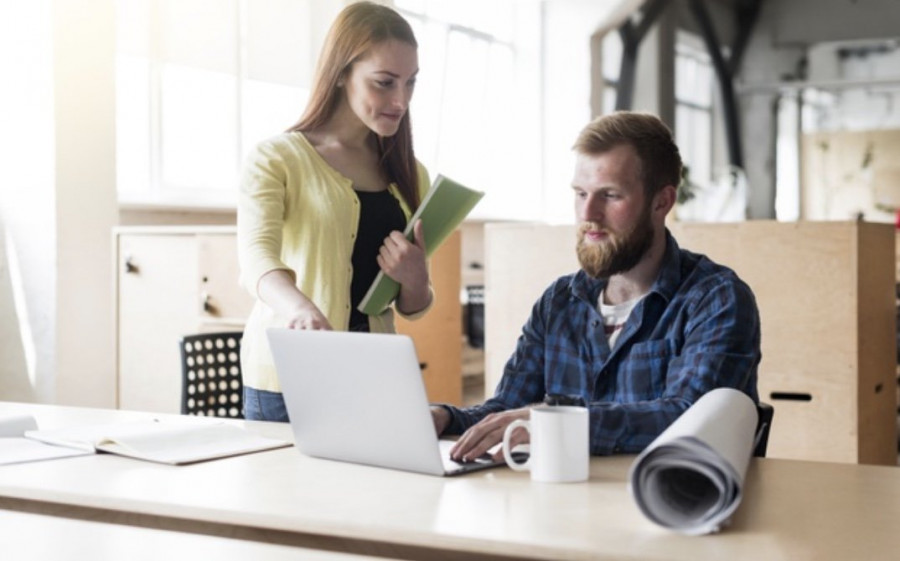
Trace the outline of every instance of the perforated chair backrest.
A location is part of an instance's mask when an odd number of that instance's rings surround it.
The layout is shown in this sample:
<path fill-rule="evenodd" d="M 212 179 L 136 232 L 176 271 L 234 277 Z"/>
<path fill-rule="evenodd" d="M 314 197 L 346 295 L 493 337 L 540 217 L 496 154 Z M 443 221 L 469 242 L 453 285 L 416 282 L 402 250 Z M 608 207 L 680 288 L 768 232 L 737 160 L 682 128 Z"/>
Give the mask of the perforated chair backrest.
<path fill-rule="evenodd" d="M 765 457 L 766 455 L 768 438 L 771 427 L 774 414 L 774 409 L 772 405 L 764 402 L 757 403 L 758 421 L 755 440 L 754 456 L 759 457 Z"/>
<path fill-rule="evenodd" d="M 235 418 L 243 418 L 242 395 L 243 391 L 240 364 L 240 349 L 242 331 L 198 334 L 183 337 L 179 342 L 182 361 L 182 387 L 181 414 Z"/>

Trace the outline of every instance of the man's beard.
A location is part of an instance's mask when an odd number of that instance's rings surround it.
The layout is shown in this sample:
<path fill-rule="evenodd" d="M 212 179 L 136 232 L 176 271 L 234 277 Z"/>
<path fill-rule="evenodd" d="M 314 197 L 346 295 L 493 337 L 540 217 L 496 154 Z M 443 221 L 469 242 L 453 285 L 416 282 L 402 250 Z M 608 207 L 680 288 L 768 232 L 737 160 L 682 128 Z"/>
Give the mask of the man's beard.
<path fill-rule="evenodd" d="M 585 242 L 585 233 L 589 230 L 601 230 L 599 223 L 591 222 L 582 223 L 578 231 L 577 256 L 584 271 L 593 278 L 607 278 L 613 275 L 629 271 L 639 263 L 652 245 L 655 233 L 650 215 L 649 205 L 644 211 L 633 229 L 621 235 L 613 232 L 608 232 L 607 240 L 600 243 L 593 243 Z"/>

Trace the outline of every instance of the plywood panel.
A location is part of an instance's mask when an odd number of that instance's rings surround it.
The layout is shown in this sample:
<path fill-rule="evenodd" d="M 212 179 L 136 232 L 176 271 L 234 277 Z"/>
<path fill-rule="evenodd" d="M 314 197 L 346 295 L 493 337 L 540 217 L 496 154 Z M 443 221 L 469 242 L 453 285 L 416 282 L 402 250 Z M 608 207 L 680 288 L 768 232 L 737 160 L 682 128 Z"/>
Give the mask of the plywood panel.
<path fill-rule="evenodd" d="M 462 405 L 462 324 L 460 299 L 461 281 L 461 234 L 456 230 L 432 256 L 430 272 L 435 295 L 433 306 L 425 316 L 415 321 L 408 321 L 398 316 L 396 322 L 397 331 L 411 336 L 415 344 L 419 360 L 424 364 L 423 375 L 429 401 Z"/>
<path fill-rule="evenodd" d="M 882 267 L 875 267 L 870 264 L 891 262 L 895 255 L 894 242 L 896 237 L 892 227 L 879 228 L 861 228 L 858 232 L 858 259 L 860 275 L 858 280 L 859 312 L 857 333 L 859 353 L 859 382 L 857 400 L 860 438 L 859 443 L 859 459 L 860 463 L 893 464 L 897 458 L 897 441 L 896 424 L 887 427 L 883 424 L 888 419 L 896 419 L 897 411 L 896 376 L 896 358 L 895 281 L 892 270 Z"/>
<path fill-rule="evenodd" d="M 503 367 L 514 350 L 516 341 L 533 305 L 545 290 L 557 277 L 577 270 L 579 266 L 575 252 L 576 237 L 574 227 L 567 225 L 520 224 L 486 224 L 485 229 L 485 396 L 491 396 L 502 375 Z"/>
<path fill-rule="evenodd" d="M 856 406 L 850 407 L 856 391 L 857 353 L 855 290 L 855 236 L 846 223 L 786 224 L 771 222 L 728 224 L 679 224 L 672 228 L 682 246 L 706 254 L 716 261 L 732 268 L 751 286 L 757 298 L 762 324 L 762 361 L 759 372 L 760 397 L 776 406 L 777 426 L 809 425 L 829 426 L 833 430 L 817 432 L 773 430 L 769 442 L 769 454 L 781 457 L 798 457 L 856 462 Z M 809 395 L 812 401 L 774 400 L 773 394 Z"/>

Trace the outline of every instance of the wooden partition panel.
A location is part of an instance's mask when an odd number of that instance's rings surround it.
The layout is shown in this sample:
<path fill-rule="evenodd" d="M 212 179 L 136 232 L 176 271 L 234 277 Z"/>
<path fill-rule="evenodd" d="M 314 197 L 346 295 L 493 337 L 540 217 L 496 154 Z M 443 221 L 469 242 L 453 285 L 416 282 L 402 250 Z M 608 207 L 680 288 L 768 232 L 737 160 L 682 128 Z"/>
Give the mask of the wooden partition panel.
<path fill-rule="evenodd" d="M 430 264 L 431 280 L 435 294 L 435 300 L 431 308 L 425 316 L 414 321 L 408 321 L 395 315 L 397 332 L 410 335 L 414 341 L 419 360 L 424 364 L 423 375 L 429 401 L 462 405 L 462 316 L 460 300 L 461 280 L 461 235 L 458 229 L 447 238 L 431 257 Z"/>
<path fill-rule="evenodd" d="M 558 277 L 576 270 L 579 266 L 575 253 L 575 231 L 573 226 L 565 225 L 557 226 L 541 224 L 505 223 L 490 223 L 485 225 L 485 389 L 485 396 L 492 396 L 501 377 L 503 368 L 513 351 L 517 339 L 533 305 L 552 281 Z"/>
<path fill-rule="evenodd" d="M 791 223 L 754 221 L 728 224 L 673 223 L 669 227 L 682 247 L 708 255 L 714 260 L 733 268 L 755 291 L 762 322 L 762 360 L 759 372 L 760 397 L 775 406 L 775 416 L 767 453 L 774 457 L 895 465 L 897 461 L 894 319 L 894 232 L 890 225 L 849 222 Z M 574 227 L 528 224 L 496 225 L 486 228 L 486 392 L 491 395 L 533 304 L 552 280 L 579 267 L 574 252 Z"/>

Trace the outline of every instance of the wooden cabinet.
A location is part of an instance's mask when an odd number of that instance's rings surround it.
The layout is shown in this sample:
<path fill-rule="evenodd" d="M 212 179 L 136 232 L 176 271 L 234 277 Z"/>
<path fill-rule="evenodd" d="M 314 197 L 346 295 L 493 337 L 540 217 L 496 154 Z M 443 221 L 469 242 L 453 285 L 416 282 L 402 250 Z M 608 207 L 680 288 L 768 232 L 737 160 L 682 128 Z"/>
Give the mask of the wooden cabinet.
<path fill-rule="evenodd" d="M 234 227 L 206 227 L 123 227 L 115 231 L 116 274 L 117 402 L 119 408 L 176 414 L 180 411 L 181 371 L 178 341 L 184 335 L 202 332 L 241 330 L 254 301 L 239 285 Z M 437 298 L 433 308 L 423 319 L 413 322 L 398 321 L 398 330 L 412 336 L 421 360 L 426 366 L 423 373 L 430 400 L 457 403 L 461 400 L 460 353 L 461 324 L 459 300 L 460 246 L 458 233 L 449 238 L 432 259 L 431 270 Z"/>
<path fill-rule="evenodd" d="M 115 235 L 117 304 L 116 308 L 118 408 L 173 413 L 180 412 L 181 371 L 178 341 L 182 336 L 195 333 L 241 329 L 252 305 L 252 298 L 237 286 L 237 269 L 234 228 L 220 227 L 191 228 L 177 227 L 119 228 Z"/>
<path fill-rule="evenodd" d="M 895 263 L 894 234 L 892 225 L 849 222 L 790 222 L 750 221 L 730 224 L 673 223 L 669 226 L 681 247 L 696 251 L 734 269 L 754 290 L 760 311 L 762 328 L 762 359 L 759 369 L 759 397 L 773 404 L 775 412 L 767 455 L 783 458 L 897 465 L 895 345 Z M 485 233 L 486 271 L 486 392 L 491 395 L 532 306 L 552 280 L 579 267 L 574 251 L 575 226 L 490 224 Z"/>

